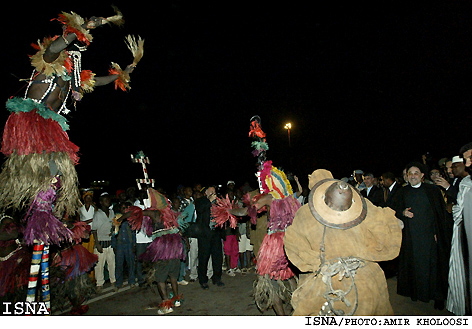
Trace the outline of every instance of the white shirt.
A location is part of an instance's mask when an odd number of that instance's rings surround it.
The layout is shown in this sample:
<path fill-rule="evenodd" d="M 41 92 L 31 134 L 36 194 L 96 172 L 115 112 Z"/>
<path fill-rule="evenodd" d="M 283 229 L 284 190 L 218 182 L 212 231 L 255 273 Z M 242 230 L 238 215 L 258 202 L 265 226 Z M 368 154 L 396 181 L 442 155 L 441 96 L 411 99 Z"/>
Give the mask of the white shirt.
<path fill-rule="evenodd" d="M 394 181 L 389 188 L 390 193 L 392 191 L 394 186 L 396 185 L 396 181 Z"/>
<path fill-rule="evenodd" d="M 113 210 L 109 210 L 109 214 L 108 217 L 103 210 L 99 209 L 95 212 L 91 225 L 92 229 L 97 231 L 97 237 L 98 241 L 111 241 L 111 232 L 113 225 L 112 220 L 115 215 Z"/>
<path fill-rule="evenodd" d="M 85 205 L 83 205 L 83 206 L 79 208 L 79 213 L 81 222 L 82 221 L 86 221 L 92 219 L 93 219 L 94 213 L 95 213 L 95 209 L 91 204 L 88 210 L 87 211 Z"/>

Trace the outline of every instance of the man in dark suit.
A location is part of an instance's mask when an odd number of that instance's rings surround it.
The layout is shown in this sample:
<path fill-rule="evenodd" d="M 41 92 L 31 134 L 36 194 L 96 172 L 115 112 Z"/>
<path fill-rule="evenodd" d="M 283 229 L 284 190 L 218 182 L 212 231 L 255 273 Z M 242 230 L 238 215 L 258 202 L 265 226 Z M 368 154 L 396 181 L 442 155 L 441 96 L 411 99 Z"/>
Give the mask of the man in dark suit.
<path fill-rule="evenodd" d="M 221 281 L 222 273 L 222 264 L 223 258 L 222 243 L 222 239 L 224 231 L 216 227 L 214 222 L 212 222 L 211 210 L 212 204 L 216 203 L 216 192 L 214 187 L 208 187 L 205 192 L 205 197 L 200 198 L 195 201 L 195 205 L 197 216 L 196 222 L 199 227 L 198 244 L 198 279 L 200 284 L 203 289 L 209 289 L 208 283 L 207 268 L 208 262 L 211 255 L 213 271 L 212 282 L 219 287 L 225 284 Z"/>
<path fill-rule="evenodd" d="M 385 201 L 384 206 L 392 208 L 393 202 L 394 197 L 399 190 L 400 190 L 402 186 L 401 185 L 397 183 L 396 178 L 394 174 L 390 172 L 387 172 L 381 175 L 381 183 L 383 186 L 385 190 L 384 191 L 384 199 Z"/>
<path fill-rule="evenodd" d="M 361 191 L 361 194 L 375 205 L 380 207 L 384 206 L 385 201 L 384 200 L 383 190 L 374 184 L 374 175 L 369 172 L 364 174 L 363 179 L 366 188 Z"/>

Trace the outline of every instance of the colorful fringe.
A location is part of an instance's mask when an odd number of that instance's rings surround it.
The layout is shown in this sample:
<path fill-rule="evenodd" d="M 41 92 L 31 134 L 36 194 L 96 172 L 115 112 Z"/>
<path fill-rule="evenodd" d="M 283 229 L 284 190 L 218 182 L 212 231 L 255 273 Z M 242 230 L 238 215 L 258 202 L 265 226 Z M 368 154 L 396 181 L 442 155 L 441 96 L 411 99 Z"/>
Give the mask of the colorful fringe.
<path fill-rule="evenodd" d="M 98 260 L 98 256 L 91 253 L 81 245 L 77 244 L 70 248 L 68 248 L 57 253 L 55 256 L 51 266 L 60 267 L 64 272 L 64 281 L 70 280 L 83 274 L 87 272 L 92 269 L 95 264 Z"/>
<path fill-rule="evenodd" d="M 267 275 L 272 279 L 279 280 L 287 280 L 295 275 L 288 265 L 288 261 L 283 248 L 283 239 L 286 232 L 274 232 L 276 233 L 266 235 L 263 240 L 257 258 L 258 263 L 257 268 L 257 273 L 262 276 Z"/>
<path fill-rule="evenodd" d="M 74 227 L 71 229 L 73 241 L 78 244 L 82 242 L 82 238 L 87 238 L 89 235 L 91 231 L 91 227 L 87 223 L 80 221 L 74 223 Z"/>
<path fill-rule="evenodd" d="M 243 201 L 244 205 L 248 208 L 248 215 L 250 218 L 252 224 L 255 225 L 257 224 L 257 214 L 262 212 L 267 211 L 267 207 L 265 206 L 261 208 L 258 210 L 255 205 L 255 203 L 265 194 L 258 194 L 251 198 L 250 194 L 246 193 L 243 197 Z"/>
<path fill-rule="evenodd" d="M 31 206 L 26 218 L 27 220 L 24 237 L 25 241 L 28 245 L 32 245 L 36 239 L 46 244 L 60 244 L 63 240 L 72 241 L 73 235 L 69 229 L 65 227 L 63 223 L 53 215 L 53 204 L 56 198 L 56 193 L 52 187 L 45 192 L 40 191 Z"/>
<path fill-rule="evenodd" d="M 293 194 L 283 199 L 277 199 L 273 200 L 270 206 L 270 215 L 269 219 L 268 228 L 269 232 L 285 231 L 287 227 L 291 225 L 296 213 L 301 206 L 298 200 L 293 197 Z"/>
<path fill-rule="evenodd" d="M 26 155 L 34 153 L 39 154 L 45 153 L 60 152 L 67 153 L 74 164 L 78 163 L 79 159 L 78 155 L 79 147 L 70 141 L 67 134 L 63 128 L 68 128 L 65 119 L 60 115 L 29 99 L 16 99 L 11 99 L 7 104 L 11 113 L 5 125 L 3 136 L 3 142 L 1 152 L 7 156 L 9 156 L 14 152 L 20 155 Z M 36 105 L 33 109 L 30 107 Z M 21 100 L 21 104 L 17 101 Z"/>
<path fill-rule="evenodd" d="M 178 221 L 178 217 L 180 213 L 175 211 L 170 208 L 170 205 L 165 208 L 160 210 L 160 214 L 161 220 L 164 225 L 165 228 L 179 227 Z"/>
<path fill-rule="evenodd" d="M 143 216 L 143 211 L 140 207 L 134 206 L 127 208 L 126 212 L 131 212 L 131 216 L 127 219 L 131 229 L 137 231 L 144 230 L 145 234 L 151 237 L 152 233 L 152 221 L 149 216 Z"/>
<path fill-rule="evenodd" d="M 228 220 L 231 228 L 236 228 L 238 221 L 236 217 L 229 212 L 229 210 L 234 209 L 239 207 L 234 200 L 229 200 L 228 196 L 225 198 L 217 198 L 216 203 L 212 205 L 211 210 L 211 215 L 213 218 L 212 220 L 215 222 L 217 227 L 223 227 Z"/>
<path fill-rule="evenodd" d="M 174 234 L 167 234 L 157 238 L 148 246 L 146 250 L 138 259 L 142 261 L 156 262 L 160 260 L 180 259 L 185 260 L 185 256 L 183 247 L 183 243 L 180 234 Z"/>

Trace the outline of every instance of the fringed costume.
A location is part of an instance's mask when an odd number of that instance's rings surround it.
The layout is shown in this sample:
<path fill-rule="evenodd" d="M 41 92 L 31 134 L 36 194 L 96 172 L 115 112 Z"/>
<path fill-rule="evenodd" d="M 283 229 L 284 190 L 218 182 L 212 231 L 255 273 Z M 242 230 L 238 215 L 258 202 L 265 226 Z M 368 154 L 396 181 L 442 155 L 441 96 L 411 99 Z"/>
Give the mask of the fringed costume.
<path fill-rule="evenodd" d="M 258 277 L 254 284 L 254 294 L 256 303 L 261 310 L 266 310 L 274 306 L 274 302 L 278 299 L 285 303 L 289 303 L 294 286 L 294 284 L 287 281 L 294 278 L 295 275 L 290 266 L 284 250 L 283 240 L 285 235 L 285 231 L 292 223 L 296 213 L 300 206 L 298 200 L 294 198 L 290 183 L 283 172 L 272 166 L 271 161 L 266 161 L 260 175 L 261 182 L 263 187 L 263 192 L 271 194 L 273 199 L 268 208 L 267 225 L 267 233 L 263 240 L 257 255 L 257 271 Z"/>
<path fill-rule="evenodd" d="M 10 115 L 4 127 L 1 151 L 6 157 L 0 176 L 0 212 L 10 208 L 26 212 L 26 226 L 24 234 L 27 245 L 35 244 L 30 272 L 30 278 L 27 301 L 36 301 L 36 284 L 41 273 L 42 298 L 49 306 L 49 261 L 49 246 L 72 241 L 72 233 L 61 223 L 62 217 L 73 216 L 81 204 L 75 167 L 79 160 L 79 147 L 70 141 L 67 134 L 68 126 L 67 119 L 62 115 L 70 113 L 66 106 L 70 95 L 75 102 L 81 100 L 84 93 L 93 91 L 96 85 L 103 85 L 113 82 L 129 87 L 129 74 L 142 56 L 143 39 L 139 38 L 127 37 L 127 45 L 135 57 L 133 63 L 124 71 L 117 64 L 113 64 L 112 76 L 96 78 L 93 72 L 81 69 L 81 54 L 91 42 L 93 38 L 89 30 L 106 23 L 122 24 L 122 14 L 117 11 L 116 15 L 106 18 L 94 18 L 87 21 L 75 13 L 61 13 L 57 19 L 63 26 L 63 34 L 39 41 L 33 47 L 38 51 L 30 57 L 34 69 L 28 83 L 24 97 L 12 97 L 5 103 Z"/>
<path fill-rule="evenodd" d="M 255 150 L 251 153 L 258 158 L 258 167 L 259 171 L 256 175 L 259 182 L 260 194 L 251 197 L 248 193 L 243 200 L 246 207 L 246 212 L 237 211 L 238 206 L 227 199 L 218 199 L 212 207 L 212 213 L 215 223 L 219 226 L 223 226 L 225 222 L 229 221 L 231 227 L 236 227 L 237 219 L 234 214 L 244 214 L 249 216 L 254 225 L 257 221 L 257 214 L 264 211 L 268 211 L 266 233 L 257 254 L 257 279 L 254 283 L 254 293 L 255 301 L 260 310 L 264 311 L 272 307 L 280 309 L 281 303 L 290 301 L 292 292 L 295 287 L 293 271 L 289 268 L 289 263 L 284 251 L 283 241 L 286 229 L 291 225 L 296 212 L 300 207 L 300 203 L 294 198 L 291 185 L 283 171 L 272 165 L 272 161 L 267 161 L 265 155 L 268 148 L 264 133 L 260 125 L 260 118 L 256 116 L 251 119 L 249 137 L 256 139 L 252 144 Z"/>
<path fill-rule="evenodd" d="M 32 255 L 28 248 L 23 245 L 18 238 L 21 230 L 19 225 L 13 221 L 13 218 L 4 214 L 0 214 L 0 254 L 3 256 L 0 256 L 0 301 L 11 302 L 17 302 L 24 301 L 26 294 L 26 290 L 29 279 L 29 272 Z"/>
<path fill-rule="evenodd" d="M 77 315 L 85 313 L 88 309 L 88 305 L 82 305 L 82 303 L 91 297 L 95 292 L 95 287 L 88 274 L 98 260 L 98 256 L 90 252 L 81 245 L 81 240 L 90 236 L 90 226 L 83 222 L 76 222 L 71 230 L 73 237 L 74 244 L 68 247 L 59 250 L 52 255 L 51 274 L 51 297 L 57 310 L 63 310 L 71 303 L 73 307 L 71 314 Z"/>
<path fill-rule="evenodd" d="M 149 262 L 154 264 L 153 268 L 148 274 L 148 282 L 152 287 L 152 282 L 156 281 L 161 284 L 166 281 L 169 276 L 174 279 L 177 280 L 180 269 L 180 260 L 185 260 L 185 256 L 182 236 L 180 233 L 179 225 L 177 220 L 179 213 L 171 209 L 170 204 L 164 196 L 152 188 L 148 188 L 148 194 L 151 205 L 152 206 L 144 211 L 153 211 L 158 210 L 160 219 L 156 226 L 153 227 L 153 223 L 149 216 L 144 215 L 141 208 L 133 206 L 127 210 L 132 213 L 128 220 L 132 229 L 145 231 L 147 235 L 152 236 L 153 241 L 138 259 L 144 262 Z M 164 299 L 158 306 L 160 314 L 165 314 L 172 310 L 172 306 L 179 306 L 183 299 L 183 295 L 175 294 L 171 299 L 167 299 L 166 296 L 160 296 Z"/>

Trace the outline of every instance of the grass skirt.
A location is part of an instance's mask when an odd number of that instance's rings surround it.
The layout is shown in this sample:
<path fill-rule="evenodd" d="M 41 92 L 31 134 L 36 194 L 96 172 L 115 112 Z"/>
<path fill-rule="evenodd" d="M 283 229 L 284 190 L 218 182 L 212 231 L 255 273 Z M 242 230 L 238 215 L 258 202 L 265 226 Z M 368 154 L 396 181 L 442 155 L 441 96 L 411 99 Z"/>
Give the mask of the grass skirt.
<path fill-rule="evenodd" d="M 47 191 L 51 183 L 51 178 L 50 163 L 53 161 L 61 173 L 61 186 L 57 193 L 57 198 L 55 202 L 54 212 L 60 219 L 65 212 L 71 216 L 76 212 L 80 205 L 80 197 L 78 187 L 78 179 L 74 164 L 66 153 L 52 153 L 20 155 L 14 151 L 7 159 L 3 165 L 0 175 L 0 209 L 14 208 L 19 209 L 23 208 L 33 201 L 40 191 Z"/>
<path fill-rule="evenodd" d="M 182 239 L 179 233 L 172 234 L 163 235 L 157 238 L 151 243 L 143 254 L 139 258 L 141 261 L 156 262 L 160 260 L 181 259 L 185 259 Z"/>
<path fill-rule="evenodd" d="M 262 311 L 272 308 L 278 297 L 284 303 L 290 302 L 292 294 L 292 289 L 290 283 L 286 280 L 278 280 L 270 279 L 268 275 L 262 276 L 258 275 L 256 280 L 253 285 L 254 291 L 254 296 L 257 307 Z"/>
<path fill-rule="evenodd" d="M 271 279 L 280 280 L 285 280 L 294 276 L 294 272 L 290 269 L 288 261 L 284 251 L 283 240 L 285 232 L 276 232 L 271 234 L 267 234 L 264 238 L 260 247 L 257 259 L 257 273 L 262 276 L 267 276 Z"/>

